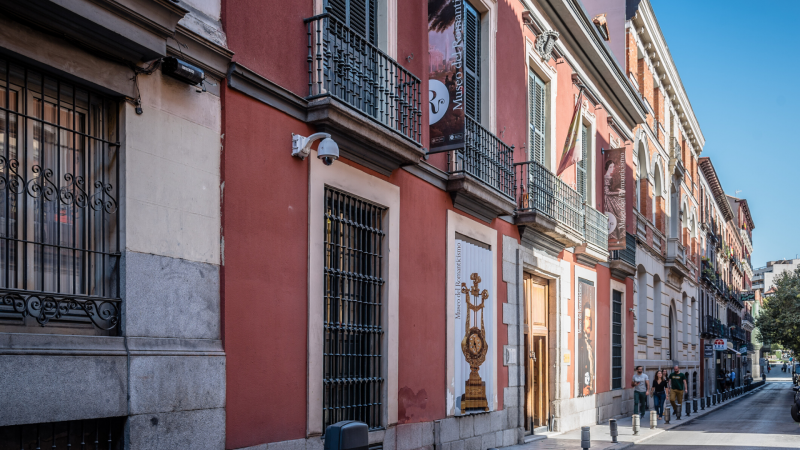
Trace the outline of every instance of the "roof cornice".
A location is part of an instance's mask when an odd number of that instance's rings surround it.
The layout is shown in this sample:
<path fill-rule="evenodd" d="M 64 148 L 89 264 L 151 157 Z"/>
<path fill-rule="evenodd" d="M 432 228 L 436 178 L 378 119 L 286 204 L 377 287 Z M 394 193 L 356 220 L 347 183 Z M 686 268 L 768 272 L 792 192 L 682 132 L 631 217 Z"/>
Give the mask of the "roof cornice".
<path fill-rule="evenodd" d="M 645 105 L 609 49 L 598 33 L 579 0 L 541 0 L 539 4 L 551 26 L 561 34 L 559 41 L 564 44 L 568 53 L 576 59 L 582 69 L 602 93 L 602 97 L 609 100 L 613 109 L 609 110 L 609 114 L 618 114 L 623 122 L 631 128 L 646 121 Z M 530 0 L 525 3 L 531 6 Z"/>
<path fill-rule="evenodd" d="M 734 220 L 734 216 L 726 195 L 722 187 L 712 163 L 709 157 L 701 157 L 698 161 L 703 174 L 716 201 L 717 205 L 726 221 L 730 221 Z"/>
<path fill-rule="evenodd" d="M 705 140 L 689 99 L 677 69 L 657 20 L 655 13 L 649 0 L 642 0 L 639 6 L 638 12 L 632 21 L 638 18 L 644 23 L 644 27 L 654 46 L 657 54 L 663 63 L 666 75 L 669 81 L 670 85 L 674 86 L 673 92 L 675 93 L 677 102 L 685 115 L 687 123 L 697 141 L 697 145 L 696 154 L 700 154 L 705 144 Z M 634 29 L 638 28 L 634 25 Z"/>

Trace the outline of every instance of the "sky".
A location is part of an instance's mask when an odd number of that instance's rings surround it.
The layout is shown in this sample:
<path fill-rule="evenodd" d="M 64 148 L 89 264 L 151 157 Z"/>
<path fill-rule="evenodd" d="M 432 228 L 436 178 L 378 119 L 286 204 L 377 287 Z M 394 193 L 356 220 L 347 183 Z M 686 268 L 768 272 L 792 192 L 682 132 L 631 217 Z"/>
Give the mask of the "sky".
<path fill-rule="evenodd" d="M 800 36 L 795 32 L 800 11 L 800 1 L 776 0 L 760 6 L 751 0 L 651 0 L 658 21 L 705 139 L 705 145 L 701 156 L 710 156 L 726 194 L 747 199 L 754 222 L 752 263 L 755 268 L 764 266 L 768 260 L 795 258 L 800 252 L 800 197 L 793 187 L 800 179 L 800 129 L 797 111 L 800 106 L 800 87 L 796 80 L 800 67 Z"/>

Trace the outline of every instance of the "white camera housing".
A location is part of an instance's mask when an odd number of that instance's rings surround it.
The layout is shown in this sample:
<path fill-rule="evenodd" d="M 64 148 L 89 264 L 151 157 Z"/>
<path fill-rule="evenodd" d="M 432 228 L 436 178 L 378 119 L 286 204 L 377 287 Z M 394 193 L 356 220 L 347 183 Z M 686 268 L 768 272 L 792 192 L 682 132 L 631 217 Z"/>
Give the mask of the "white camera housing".
<path fill-rule="evenodd" d="M 318 158 L 322 160 L 325 165 L 330 165 L 339 158 L 339 149 L 338 145 L 331 137 L 329 133 L 315 133 L 308 137 L 304 137 L 300 135 L 292 134 L 292 156 L 298 157 L 303 160 L 310 155 L 310 146 L 317 140 L 322 139 L 318 147 Z"/>

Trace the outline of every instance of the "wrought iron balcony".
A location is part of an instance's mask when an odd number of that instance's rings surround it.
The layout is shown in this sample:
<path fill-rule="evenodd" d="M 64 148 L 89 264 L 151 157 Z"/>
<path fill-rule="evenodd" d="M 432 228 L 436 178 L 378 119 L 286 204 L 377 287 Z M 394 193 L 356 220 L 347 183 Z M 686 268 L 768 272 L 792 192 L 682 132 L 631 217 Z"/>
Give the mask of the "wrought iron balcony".
<path fill-rule="evenodd" d="M 564 247 L 570 247 L 580 245 L 584 238 L 584 209 L 581 195 L 542 165 L 534 161 L 519 163 L 520 168 L 518 197 L 519 201 L 516 213 L 516 223 L 525 229 L 532 228 L 549 237 Z"/>
<path fill-rule="evenodd" d="M 746 334 L 744 329 L 740 328 L 737 326 L 733 326 L 731 327 L 730 328 L 730 334 L 731 338 L 740 341 L 744 342 L 746 339 Z"/>
<path fill-rule="evenodd" d="M 612 250 L 610 253 L 610 266 L 612 274 L 619 277 L 625 277 L 634 275 L 636 272 L 636 237 L 626 232 L 626 249 L 622 250 Z"/>
<path fill-rule="evenodd" d="M 575 254 L 581 257 L 587 257 L 592 259 L 586 263 L 591 264 L 592 260 L 596 262 L 603 261 L 608 261 L 608 217 L 587 203 L 583 203 L 583 243 L 575 248 Z"/>
<path fill-rule="evenodd" d="M 756 351 L 753 343 L 751 342 L 747 342 L 746 345 L 748 353 Z"/>
<path fill-rule="evenodd" d="M 447 171 L 449 178 L 446 189 L 452 194 L 455 206 L 489 222 L 499 215 L 509 215 L 513 213 L 515 202 L 515 186 L 513 152 L 513 147 L 508 146 L 492 133 L 470 117 L 466 117 L 465 146 L 447 151 Z"/>
<path fill-rule="evenodd" d="M 333 134 L 346 144 L 340 148 L 344 155 L 386 174 L 403 164 L 416 164 L 424 153 L 421 146 L 422 120 L 422 89 L 420 80 L 396 61 L 328 12 L 304 20 L 307 28 L 308 99 L 309 103 L 308 122 L 316 125 L 319 130 Z"/>

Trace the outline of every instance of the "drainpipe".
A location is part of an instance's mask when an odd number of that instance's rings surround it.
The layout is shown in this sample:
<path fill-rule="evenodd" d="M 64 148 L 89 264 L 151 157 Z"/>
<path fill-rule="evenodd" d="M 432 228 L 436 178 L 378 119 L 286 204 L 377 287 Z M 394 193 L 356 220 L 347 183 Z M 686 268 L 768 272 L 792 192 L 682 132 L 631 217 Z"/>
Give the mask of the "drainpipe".
<path fill-rule="evenodd" d="M 520 251 L 518 246 L 516 252 L 516 268 L 515 272 L 516 282 L 516 298 L 517 302 L 516 307 L 517 313 L 518 339 L 518 348 L 524 348 L 519 341 L 519 336 L 523 335 L 520 309 L 520 295 L 519 297 L 520 287 L 519 285 L 520 281 L 519 277 L 520 269 Z M 522 383 L 522 368 L 527 366 L 527 358 L 524 367 L 522 363 L 523 358 L 518 358 L 518 368 L 517 372 L 519 396 L 518 402 L 518 406 L 520 409 L 520 414 L 518 414 L 518 427 L 523 427 L 523 416 L 526 412 L 522 410 L 524 404 L 523 397 L 523 393 L 524 387 Z M 528 355 L 523 355 L 525 359 Z M 520 353 L 518 349 L 518 355 Z"/>

